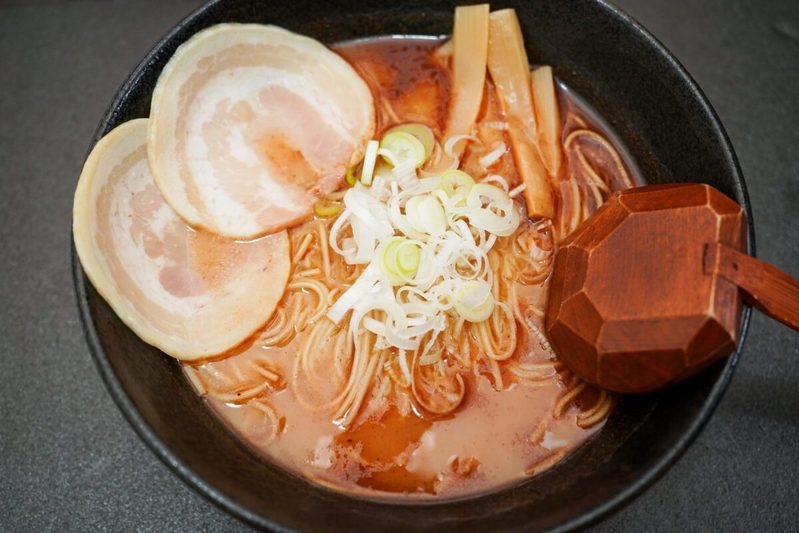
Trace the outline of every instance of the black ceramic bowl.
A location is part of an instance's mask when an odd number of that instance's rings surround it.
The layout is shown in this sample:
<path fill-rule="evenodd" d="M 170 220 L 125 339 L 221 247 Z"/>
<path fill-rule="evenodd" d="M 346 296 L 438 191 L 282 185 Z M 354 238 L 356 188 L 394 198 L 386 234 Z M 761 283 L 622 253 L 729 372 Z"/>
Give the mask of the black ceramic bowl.
<path fill-rule="evenodd" d="M 738 352 L 685 383 L 655 395 L 624 398 L 600 434 L 551 471 L 519 485 L 479 497 L 436 504 L 395 504 L 352 498 L 308 483 L 258 457 L 223 425 L 189 387 L 176 361 L 142 342 L 118 318 L 90 286 L 73 251 L 75 283 L 86 334 L 94 356 L 113 398 L 145 442 L 192 487 L 232 514 L 252 524 L 270 528 L 349 530 L 377 527 L 387 530 L 455 527 L 462 531 L 490 528 L 571 529 L 596 521 L 643 491 L 683 453 L 707 421 L 724 392 L 738 358 Z M 705 181 L 741 203 L 752 220 L 746 190 L 736 158 L 720 122 L 702 93 L 678 62 L 642 27 L 612 6 L 596 1 L 538 0 L 534 2 L 496 2 L 492 8 L 515 6 L 523 29 L 529 57 L 532 63 L 553 65 L 557 76 L 593 104 L 623 139 L 649 183 Z M 389 34 L 445 34 L 451 30 L 453 9 L 457 2 L 431 1 L 390 2 L 369 0 L 330 2 L 304 0 L 286 2 L 217 0 L 190 15 L 153 48 L 121 88 L 98 129 L 97 138 L 125 120 L 148 116 L 151 92 L 161 70 L 178 46 L 199 30 L 222 21 L 274 23 L 329 43 L 359 37 Z M 748 323 L 748 309 L 743 314 L 742 340 Z M 753 252 L 753 236 L 750 224 L 749 252 Z"/>

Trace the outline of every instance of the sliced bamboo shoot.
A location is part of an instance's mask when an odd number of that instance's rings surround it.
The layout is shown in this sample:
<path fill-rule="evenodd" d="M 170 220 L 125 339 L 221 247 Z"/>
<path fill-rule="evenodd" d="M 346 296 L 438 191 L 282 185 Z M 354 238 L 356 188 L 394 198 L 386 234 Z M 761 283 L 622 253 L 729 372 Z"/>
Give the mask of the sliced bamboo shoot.
<path fill-rule="evenodd" d="M 561 125 L 556 90 L 551 66 L 544 66 L 531 71 L 531 84 L 535 115 L 538 131 L 537 139 L 543 162 L 555 184 L 560 172 L 562 158 L 561 137 Z"/>
<path fill-rule="evenodd" d="M 478 4 L 480 5 L 460 6 L 455 9 L 452 43 L 452 98 L 445 135 L 445 140 L 455 135 L 469 134 L 480 110 L 485 81 L 489 26 L 489 4 Z M 444 156 L 436 166 L 437 171 L 449 168 L 455 160 L 460 161 L 466 143 L 457 143 L 454 152 L 455 158 Z"/>
<path fill-rule="evenodd" d="M 452 57 L 453 51 L 453 42 L 451 38 L 437 48 L 433 54 L 434 59 L 440 63 L 441 65 L 448 66 Z"/>
<path fill-rule="evenodd" d="M 497 90 L 508 124 L 508 131 L 511 141 L 517 169 L 526 185 L 524 192 L 528 213 L 532 217 L 552 217 L 554 213 L 554 199 L 547 170 L 542 161 L 537 144 L 537 130 L 531 93 L 529 65 L 518 20 L 513 9 L 506 9 L 491 13 L 490 20 L 488 59 L 488 67 Z"/>

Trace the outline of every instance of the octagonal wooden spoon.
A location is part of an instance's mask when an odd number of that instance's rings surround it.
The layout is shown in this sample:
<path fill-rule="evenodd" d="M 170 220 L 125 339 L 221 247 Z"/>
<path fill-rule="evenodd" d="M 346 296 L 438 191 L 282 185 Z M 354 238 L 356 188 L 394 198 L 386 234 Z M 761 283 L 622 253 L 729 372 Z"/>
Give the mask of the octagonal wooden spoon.
<path fill-rule="evenodd" d="M 799 331 L 799 282 L 771 265 L 741 252 L 745 241 L 745 215 L 740 205 L 704 183 L 649 186 L 626 190 L 614 196 L 565 240 L 556 252 L 545 325 L 550 342 L 566 365 L 584 380 L 615 392 L 632 393 L 653 391 L 690 376 L 733 351 L 739 335 L 742 301 Z"/>

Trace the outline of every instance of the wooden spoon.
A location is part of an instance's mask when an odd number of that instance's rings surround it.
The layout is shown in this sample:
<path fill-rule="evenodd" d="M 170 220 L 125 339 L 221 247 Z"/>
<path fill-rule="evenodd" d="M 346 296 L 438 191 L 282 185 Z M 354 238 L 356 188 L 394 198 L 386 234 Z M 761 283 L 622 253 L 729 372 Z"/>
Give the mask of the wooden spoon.
<path fill-rule="evenodd" d="M 799 331 L 799 282 L 778 269 L 741 252 L 745 239 L 745 216 L 740 205 L 704 183 L 649 186 L 626 190 L 613 197 L 561 244 L 556 254 L 545 325 L 551 343 L 565 364 L 584 380 L 609 390 L 626 393 L 653 391 L 692 375 L 735 350 L 739 332 L 742 301 Z"/>

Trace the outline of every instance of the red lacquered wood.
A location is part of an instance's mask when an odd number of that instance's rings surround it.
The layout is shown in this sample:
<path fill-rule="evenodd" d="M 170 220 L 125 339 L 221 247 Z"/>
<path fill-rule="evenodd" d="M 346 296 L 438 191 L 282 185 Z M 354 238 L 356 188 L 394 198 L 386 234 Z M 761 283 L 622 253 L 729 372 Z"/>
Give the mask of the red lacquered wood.
<path fill-rule="evenodd" d="M 715 272 L 705 273 L 703 266 L 706 244 L 718 242 L 738 250 L 743 246 L 744 214 L 739 205 L 715 189 L 702 183 L 643 187 L 624 191 L 612 198 L 560 245 L 556 254 L 545 325 L 549 338 L 560 358 L 580 377 L 601 387 L 618 392 L 645 392 L 661 388 L 693 374 L 732 352 L 738 339 L 741 303 L 740 293 L 732 282 Z"/>
<path fill-rule="evenodd" d="M 762 312 L 794 329 L 799 331 L 799 282 L 784 272 L 767 263 L 742 253 L 719 243 L 712 243 L 707 245 L 704 264 L 705 273 L 709 275 L 716 273 L 739 287 L 743 292 L 745 301 Z"/>

